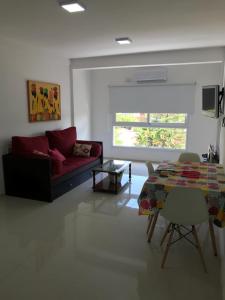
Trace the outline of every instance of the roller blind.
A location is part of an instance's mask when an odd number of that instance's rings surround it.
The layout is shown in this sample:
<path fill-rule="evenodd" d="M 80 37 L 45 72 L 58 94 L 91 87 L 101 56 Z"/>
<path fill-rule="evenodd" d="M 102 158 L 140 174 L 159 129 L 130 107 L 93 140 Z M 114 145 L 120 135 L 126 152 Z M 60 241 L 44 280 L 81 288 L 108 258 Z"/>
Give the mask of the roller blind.
<path fill-rule="evenodd" d="M 136 113 L 134 112 L 165 113 L 193 113 L 194 111 L 195 88 L 195 84 L 178 84 L 174 85 L 169 85 L 129 86 L 109 86 L 110 110 L 111 113 L 119 112 Z"/>

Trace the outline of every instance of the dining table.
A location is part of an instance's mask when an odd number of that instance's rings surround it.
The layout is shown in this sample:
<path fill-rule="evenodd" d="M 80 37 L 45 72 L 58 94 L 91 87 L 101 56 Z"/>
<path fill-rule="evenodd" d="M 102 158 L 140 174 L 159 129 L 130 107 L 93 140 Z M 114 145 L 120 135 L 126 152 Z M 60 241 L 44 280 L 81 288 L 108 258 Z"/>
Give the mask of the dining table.
<path fill-rule="evenodd" d="M 161 162 L 158 166 L 154 173 L 150 174 L 150 175 L 145 182 L 138 198 L 139 210 L 139 215 L 155 216 L 148 241 L 150 241 L 153 233 L 155 224 L 160 210 L 163 209 L 168 193 L 174 188 L 178 187 L 199 189 L 202 190 L 208 209 L 210 224 L 213 224 L 219 227 L 225 227 L 225 178 L 224 169 L 222 165 L 214 163 L 196 162 Z"/>

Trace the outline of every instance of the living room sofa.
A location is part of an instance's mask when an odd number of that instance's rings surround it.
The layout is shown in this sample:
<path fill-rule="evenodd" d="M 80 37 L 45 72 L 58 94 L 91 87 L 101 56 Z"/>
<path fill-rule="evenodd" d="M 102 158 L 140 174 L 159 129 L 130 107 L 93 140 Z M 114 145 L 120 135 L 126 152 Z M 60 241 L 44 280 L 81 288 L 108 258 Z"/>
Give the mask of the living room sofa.
<path fill-rule="evenodd" d="M 24 137 L 16 136 L 12 137 L 12 149 L 11 153 L 3 155 L 3 166 L 5 186 L 5 193 L 8 195 L 50 202 L 88 179 L 92 176 L 92 169 L 97 166 L 103 163 L 103 144 L 99 141 L 91 141 L 77 140 L 76 127 L 70 127 L 63 130 L 47 131 L 44 136 L 28 137 Z M 80 149 L 85 149 L 84 153 L 80 152 Z M 75 148 L 79 150 L 77 153 Z"/>

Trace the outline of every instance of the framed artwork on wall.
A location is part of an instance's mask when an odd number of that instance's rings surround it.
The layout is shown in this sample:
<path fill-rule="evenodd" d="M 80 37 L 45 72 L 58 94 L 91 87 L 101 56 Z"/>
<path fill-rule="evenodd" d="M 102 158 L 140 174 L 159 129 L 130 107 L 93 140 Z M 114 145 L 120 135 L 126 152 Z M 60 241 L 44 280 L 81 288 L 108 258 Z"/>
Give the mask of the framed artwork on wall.
<path fill-rule="evenodd" d="M 61 104 L 60 89 L 60 85 L 52 83 L 36 81 L 29 80 L 27 81 L 28 103 L 28 108 L 29 122 L 49 121 L 52 120 L 61 120 Z"/>

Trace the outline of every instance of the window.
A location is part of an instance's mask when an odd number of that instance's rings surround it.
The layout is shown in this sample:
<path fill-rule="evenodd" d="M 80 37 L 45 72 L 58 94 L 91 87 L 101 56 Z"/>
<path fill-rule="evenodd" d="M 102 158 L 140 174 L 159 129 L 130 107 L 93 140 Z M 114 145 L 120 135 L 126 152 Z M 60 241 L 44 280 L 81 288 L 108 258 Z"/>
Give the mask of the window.
<path fill-rule="evenodd" d="M 181 113 L 115 113 L 115 116 L 113 126 L 113 145 L 116 146 L 137 147 L 171 149 L 186 149 L 187 129 L 187 114 Z"/>

